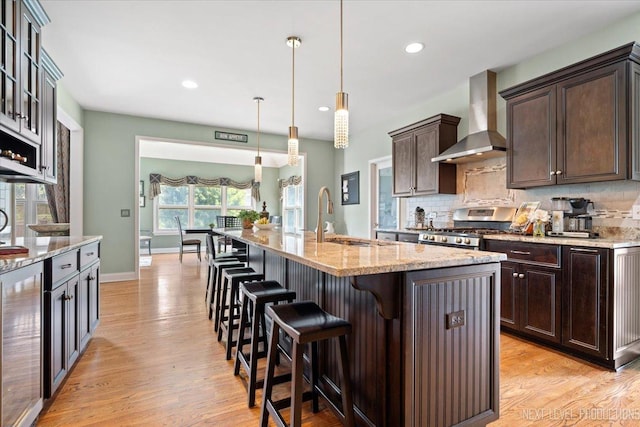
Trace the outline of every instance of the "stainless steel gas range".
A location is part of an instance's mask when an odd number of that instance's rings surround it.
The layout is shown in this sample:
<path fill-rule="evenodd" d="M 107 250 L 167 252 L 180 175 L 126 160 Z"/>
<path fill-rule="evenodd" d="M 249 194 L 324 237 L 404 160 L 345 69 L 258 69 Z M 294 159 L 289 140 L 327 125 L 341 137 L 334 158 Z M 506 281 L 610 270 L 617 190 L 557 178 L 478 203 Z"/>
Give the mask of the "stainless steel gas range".
<path fill-rule="evenodd" d="M 453 217 L 454 226 L 450 228 L 427 229 L 423 232 L 419 234 L 419 243 L 423 244 L 447 246 L 478 250 L 483 249 L 483 235 L 489 234 L 508 233 L 516 208 L 508 207 L 475 207 L 471 208 L 461 208 L 454 210 Z"/>

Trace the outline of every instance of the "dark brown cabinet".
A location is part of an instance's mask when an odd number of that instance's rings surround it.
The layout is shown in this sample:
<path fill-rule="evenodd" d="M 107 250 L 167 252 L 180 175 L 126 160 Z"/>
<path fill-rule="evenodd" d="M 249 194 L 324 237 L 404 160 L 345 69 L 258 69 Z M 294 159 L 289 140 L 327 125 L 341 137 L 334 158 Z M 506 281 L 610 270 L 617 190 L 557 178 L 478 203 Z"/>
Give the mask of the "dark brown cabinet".
<path fill-rule="evenodd" d="M 563 326 L 562 341 L 565 346 L 602 358 L 610 358 L 607 346 L 608 338 L 609 310 L 608 257 L 609 251 L 605 249 L 576 247 L 566 246 L 563 253 L 564 263 L 565 285 L 563 300 Z"/>
<path fill-rule="evenodd" d="M 431 158 L 435 157 L 457 142 L 457 126 L 461 118 L 444 114 L 440 114 L 421 121 L 393 131 L 388 133 L 392 138 L 393 195 L 403 197 L 443 193 L 456 194 L 456 164 L 437 163 L 431 162 Z"/>
<path fill-rule="evenodd" d="M 506 253 L 509 260 L 501 263 L 501 325 L 505 328 L 548 341 L 559 343 L 561 339 L 561 290 L 562 276 L 560 268 L 560 247 L 552 245 L 541 246 L 534 244 L 487 241 L 487 250 Z"/>
<path fill-rule="evenodd" d="M 637 60 L 640 47 L 633 43 L 500 92 L 507 101 L 507 187 L 512 188 L 526 188 L 549 185 L 594 182 L 638 178 L 634 172 L 638 165 L 629 168 L 628 156 L 638 157 L 638 135 L 629 129 L 638 127 L 640 119 L 631 114 L 631 101 L 637 99 Z"/>
<path fill-rule="evenodd" d="M 99 280 L 100 261 L 99 256 L 100 247 L 98 242 L 93 242 L 44 260 L 44 350 L 43 363 L 44 385 L 44 397 L 49 398 L 54 394 L 80 355 L 86 348 L 99 322 L 100 285 Z"/>
<path fill-rule="evenodd" d="M 0 157 L 0 178 L 7 181 L 56 183 L 56 81 L 61 78 L 62 74 L 42 48 L 42 27 L 50 22 L 40 3 L 36 0 L 13 1 L 9 0 L 2 0 L 0 18 L 0 36 L 3 42 L 3 60 L 0 66 L 1 95 L 0 106 L 0 150 L 14 154 Z M 18 154 L 22 160 L 16 160 Z"/>
<path fill-rule="evenodd" d="M 72 278 L 56 285 L 53 290 L 45 292 L 46 320 L 45 325 L 45 342 L 46 354 L 48 358 L 45 362 L 45 379 L 44 383 L 45 397 L 50 397 L 57 389 L 79 356 L 80 350 L 80 337 L 79 322 L 81 306 L 79 283 L 77 272 Z"/>

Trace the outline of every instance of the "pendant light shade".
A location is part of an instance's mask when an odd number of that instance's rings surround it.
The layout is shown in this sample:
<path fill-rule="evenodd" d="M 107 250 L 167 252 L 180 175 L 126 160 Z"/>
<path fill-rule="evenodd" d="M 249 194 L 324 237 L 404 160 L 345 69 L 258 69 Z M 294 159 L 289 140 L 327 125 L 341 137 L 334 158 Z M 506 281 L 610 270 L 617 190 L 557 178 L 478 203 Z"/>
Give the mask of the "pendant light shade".
<path fill-rule="evenodd" d="M 253 99 L 257 104 L 257 154 L 255 158 L 254 175 L 254 181 L 258 183 L 262 182 L 262 159 L 260 155 L 260 102 L 265 100 L 261 97 L 254 97 Z"/>
<path fill-rule="evenodd" d="M 349 123 L 348 100 L 348 94 L 343 91 L 343 1 L 341 0 L 340 3 L 340 90 L 336 95 L 336 107 L 334 119 L 334 147 L 343 149 L 348 147 L 349 139 Z"/>
<path fill-rule="evenodd" d="M 298 164 L 298 129 L 294 123 L 295 99 L 295 49 L 301 45 L 301 38 L 294 36 L 287 37 L 287 44 L 292 50 L 292 120 L 290 128 L 289 126 L 288 149 L 288 165 L 295 166 Z"/>

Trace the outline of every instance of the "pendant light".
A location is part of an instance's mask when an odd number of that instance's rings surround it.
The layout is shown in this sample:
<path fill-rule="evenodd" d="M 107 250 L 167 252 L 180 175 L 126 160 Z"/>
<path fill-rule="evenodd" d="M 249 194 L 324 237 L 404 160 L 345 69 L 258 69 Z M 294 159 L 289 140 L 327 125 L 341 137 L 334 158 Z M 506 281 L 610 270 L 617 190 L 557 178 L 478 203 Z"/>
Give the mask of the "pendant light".
<path fill-rule="evenodd" d="M 348 147 L 349 122 L 348 101 L 348 94 L 343 91 L 343 1 L 340 0 L 340 90 L 336 95 L 336 107 L 334 121 L 334 148 L 343 148 L 343 149 Z"/>
<path fill-rule="evenodd" d="M 292 122 L 289 128 L 288 145 L 288 165 L 295 166 L 298 164 L 298 129 L 294 124 L 294 115 L 295 105 L 294 101 L 295 97 L 295 49 L 301 45 L 301 38 L 294 36 L 287 37 L 287 44 L 292 50 Z"/>
<path fill-rule="evenodd" d="M 260 155 L 260 102 L 265 100 L 261 97 L 254 97 L 253 99 L 257 104 L 257 155 L 255 156 L 254 177 L 254 181 L 259 184 L 262 180 L 262 159 Z"/>

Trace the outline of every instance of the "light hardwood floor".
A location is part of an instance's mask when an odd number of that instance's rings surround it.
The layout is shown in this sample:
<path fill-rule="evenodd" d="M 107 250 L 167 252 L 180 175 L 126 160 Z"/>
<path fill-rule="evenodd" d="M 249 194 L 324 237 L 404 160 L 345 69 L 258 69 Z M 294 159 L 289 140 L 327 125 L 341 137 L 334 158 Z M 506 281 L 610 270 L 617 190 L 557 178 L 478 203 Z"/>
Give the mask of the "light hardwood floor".
<path fill-rule="evenodd" d="M 204 291 L 207 273 L 206 262 L 198 263 L 194 255 L 186 255 L 181 265 L 176 254 L 153 255 L 152 266 L 143 268 L 140 281 L 108 283 L 102 284 L 101 323 L 87 349 L 53 402 L 40 416 L 37 426 L 129 426 L 187 426 L 204 425 L 241 427 L 258 425 L 261 391 L 258 392 L 257 408 L 247 409 L 244 379 L 233 376 L 233 361 L 224 360 L 224 347 L 215 340 L 211 323 L 207 318 L 204 300 Z M 599 426 L 603 425 L 640 426 L 640 362 L 632 363 L 618 372 L 611 372 L 503 334 L 501 340 L 500 389 L 500 419 L 491 426 L 562 425 Z M 313 415 L 306 403 L 303 415 L 303 425 L 320 427 L 341 425 L 336 417 L 321 403 L 321 412 Z"/>

